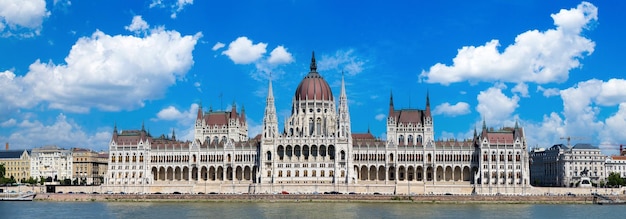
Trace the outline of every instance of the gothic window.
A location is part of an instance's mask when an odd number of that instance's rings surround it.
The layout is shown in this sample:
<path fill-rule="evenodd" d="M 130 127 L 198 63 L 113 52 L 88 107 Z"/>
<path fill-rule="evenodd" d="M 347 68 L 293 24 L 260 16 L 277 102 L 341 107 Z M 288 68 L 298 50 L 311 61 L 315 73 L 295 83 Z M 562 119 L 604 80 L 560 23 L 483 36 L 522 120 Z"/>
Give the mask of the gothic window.
<path fill-rule="evenodd" d="M 317 136 L 321 135 L 321 128 L 322 130 L 321 123 L 321 118 L 317 118 L 316 125 L 316 135 L 319 135 Z"/>
<path fill-rule="evenodd" d="M 266 152 L 267 160 L 270 161 L 271 161 L 271 152 L 269 151 Z"/>
<path fill-rule="evenodd" d="M 404 136 L 402 135 L 401 134 L 398 138 L 398 144 L 400 145 L 404 145 Z"/>
<path fill-rule="evenodd" d="M 284 148 L 281 144 L 278 148 L 277 152 L 278 150 L 278 153 L 279 159 L 282 160 L 284 155 Z"/>
<path fill-rule="evenodd" d="M 313 135 L 314 127 L 313 120 L 311 117 L 309 120 L 309 135 Z"/>
<path fill-rule="evenodd" d="M 413 145 L 413 135 L 408 135 L 408 145 Z"/>

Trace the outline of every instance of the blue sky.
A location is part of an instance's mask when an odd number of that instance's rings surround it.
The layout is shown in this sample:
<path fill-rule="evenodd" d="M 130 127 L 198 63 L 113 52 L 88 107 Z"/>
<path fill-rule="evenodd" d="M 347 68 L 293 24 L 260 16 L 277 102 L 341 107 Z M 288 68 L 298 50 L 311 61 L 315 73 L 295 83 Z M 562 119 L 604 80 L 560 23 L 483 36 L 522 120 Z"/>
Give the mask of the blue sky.
<path fill-rule="evenodd" d="M 270 71 L 280 122 L 288 116 L 295 89 L 308 70 L 311 52 L 315 51 L 319 71 L 338 96 L 341 75 L 344 71 L 353 132 L 366 132 L 369 127 L 374 135 L 384 137 L 389 95 L 393 91 L 395 108 L 424 108 L 426 92 L 430 93 L 437 139 L 466 139 L 485 120 L 489 127 L 512 126 L 517 120 L 525 129 L 529 146 L 547 147 L 557 143 L 567 143 L 560 137 L 573 136 L 572 143 L 586 142 L 601 146 L 605 154 L 616 154 L 619 143 L 626 143 L 626 86 L 623 50 L 626 18 L 622 11 L 626 3 L 611 1 L 395 1 L 391 2 L 365 1 L 228 1 L 158 0 L 136 1 L 80 1 L 6 0 L 0 3 L 0 142 L 9 142 L 12 148 L 31 148 L 54 144 L 67 148 L 78 147 L 106 150 L 115 123 L 119 129 L 139 129 L 143 121 L 153 135 L 168 134 L 174 129 L 179 139 L 191 139 L 196 110 L 200 104 L 206 109 L 230 109 L 233 103 L 245 106 L 251 137 L 259 133 Z"/>

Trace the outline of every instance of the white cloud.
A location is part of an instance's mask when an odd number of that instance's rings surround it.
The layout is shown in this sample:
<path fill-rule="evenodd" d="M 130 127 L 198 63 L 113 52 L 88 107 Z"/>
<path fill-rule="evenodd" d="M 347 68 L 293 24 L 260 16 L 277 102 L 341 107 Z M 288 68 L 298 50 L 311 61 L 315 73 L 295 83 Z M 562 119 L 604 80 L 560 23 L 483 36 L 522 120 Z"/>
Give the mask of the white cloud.
<path fill-rule="evenodd" d="M 362 59 L 356 56 L 353 49 L 347 50 L 337 50 L 333 56 L 324 55 L 319 59 L 317 64 L 320 71 L 334 70 L 343 71 L 349 75 L 355 75 L 363 71 L 365 63 Z"/>
<path fill-rule="evenodd" d="M 51 14 L 46 8 L 46 0 L 2 0 L 0 3 L 0 34 L 3 36 L 11 36 L 15 35 L 25 37 L 32 37 L 40 34 L 42 26 L 43 20 Z"/>
<path fill-rule="evenodd" d="M 293 60 L 292 54 L 288 52 L 284 46 L 277 46 L 276 48 L 271 51 L 270 56 L 268 60 L 268 63 L 273 65 L 280 64 L 284 64 L 291 63 Z"/>
<path fill-rule="evenodd" d="M 176 121 L 180 124 L 184 124 L 186 125 L 193 124 L 196 118 L 199 105 L 195 103 L 192 103 L 187 111 L 182 111 L 182 112 L 173 106 L 169 106 L 163 109 L 157 113 L 157 117 L 151 120 L 157 121 L 161 120 L 162 121 Z"/>
<path fill-rule="evenodd" d="M 149 28 L 149 27 L 148 23 L 144 20 L 143 21 L 142 16 L 138 15 L 136 16 L 134 16 L 130 25 L 125 27 L 125 29 L 135 33 L 145 33 Z"/>
<path fill-rule="evenodd" d="M 446 102 L 446 103 L 441 104 L 436 107 L 433 112 L 434 115 L 442 115 L 453 117 L 470 113 L 469 104 L 465 102 L 459 102 L 453 105 L 449 104 L 451 103 Z"/>
<path fill-rule="evenodd" d="M 230 43 L 227 50 L 221 53 L 227 56 L 236 64 L 249 64 L 254 62 L 261 58 L 266 52 L 267 43 L 259 43 L 255 44 L 245 36 L 238 38 L 234 41 Z"/>
<path fill-rule="evenodd" d="M 124 109 L 134 109 L 143 106 L 145 100 L 157 99 L 163 96 L 167 88 L 175 83 L 178 78 L 182 78 L 194 63 L 192 53 L 197 41 L 201 37 L 201 33 L 191 36 L 181 36 L 179 32 L 154 29 L 147 36 L 141 37 L 119 35 L 111 36 L 97 30 L 92 36 L 79 38 L 65 59 L 66 64 L 43 63 L 38 60 L 29 66 L 29 72 L 24 76 L 0 77 L 0 83 L 9 87 L 0 90 L 0 106 L 31 107 L 41 102 L 47 102 L 49 108 L 60 109 L 73 112 L 88 112 L 90 108 L 96 108 L 107 111 L 118 111 Z M 11 75 L 6 72 L 2 75 Z"/>
<path fill-rule="evenodd" d="M 0 127 L 11 127 L 16 125 L 16 120 L 12 118 L 8 120 L 1 123 L 0 122 Z"/>
<path fill-rule="evenodd" d="M 556 29 L 550 29 L 544 32 L 536 30 L 528 31 L 517 36 L 514 44 L 510 45 L 500 53 L 498 49 L 500 45 L 499 40 L 494 39 L 481 46 L 466 46 L 460 49 L 451 66 L 440 63 L 435 64 L 427 71 L 423 70 L 419 77 L 429 83 L 438 83 L 446 85 L 453 83 L 465 81 L 475 82 L 481 81 L 528 82 L 542 83 L 563 82 L 569 77 L 569 70 L 581 66 L 579 60 L 594 51 L 595 43 L 582 35 L 582 29 L 587 27 L 592 22 L 597 20 L 597 8 L 589 2 L 582 2 L 578 7 L 567 10 L 562 10 L 558 13 L 552 15 Z"/>
<path fill-rule="evenodd" d="M 530 147 L 549 147 L 555 144 L 562 142 L 560 138 L 568 135 L 565 122 L 557 113 L 553 112 L 548 115 L 543 115 L 543 120 L 539 123 L 530 123 L 523 125 L 525 136 L 528 143 Z"/>
<path fill-rule="evenodd" d="M 107 128 L 95 130 L 93 134 L 88 134 L 78 125 L 72 120 L 67 118 L 64 114 L 59 114 L 53 124 L 44 124 L 39 121 L 24 120 L 18 124 L 18 128 L 9 136 L 0 136 L 0 141 L 10 143 L 12 148 L 17 148 L 28 149 L 48 145 L 57 145 L 64 148 L 80 147 L 98 150 L 104 150 L 108 149 L 108 144 L 111 139 L 111 133 Z"/>
<path fill-rule="evenodd" d="M 485 91 L 481 91 L 477 96 L 478 104 L 475 109 L 480 113 L 481 117 L 487 121 L 491 121 L 496 122 L 503 121 L 510 118 L 511 115 L 519 105 L 518 106 L 519 97 L 515 95 L 509 98 L 504 94 L 502 92 L 502 88 L 495 87 L 491 87 Z"/>
<path fill-rule="evenodd" d="M 164 0 L 169 2 L 165 2 L 162 0 L 153 0 L 149 6 L 151 8 L 166 8 L 166 7 L 170 8 L 172 13 L 170 16 L 173 19 L 177 18 L 177 14 L 183 10 L 185 6 L 193 4 L 193 0 Z"/>
<path fill-rule="evenodd" d="M 172 13 L 170 17 L 174 19 L 177 17 L 177 13 L 178 13 L 183 10 L 186 5 L 191 5 L 193 4 L 193 0 L 177 0 L 173 7 L 175 9 L 173 13 Z"/>
<path fill-rule="evenodd" d="M 626 80 L 622 79 L 611 79 L 607 81 L 603 81 L 595 79 L 581 82 L 569 88 L 560 91 L 560 95 L 563 100 L 563 110 L 561 115 L 553 112 L 548 116 L 544 116 L 544 120 L 538 124 L 531 124 L 527 129 L 528 142 L 532 145 L 537 144 L 549 144 L 539 146 L 549 146 L 552 144 L 561 142 L 566 143 L 560 137 L 572 136 L 584 139 L 579 142 L 600 143 L 621 143 L 626 142 L 626 134 L 622 131 L 626 129 L 626 90 L 618 88 L 626 86 Z M 601 111 L 610 109 L 615 106 L 619 106 L 615 113 L 605 118 L 599 118 Z M 616 151 L 606 151 L 610 148 L 601 148 L 605 154 L 612 154 Z"/>
<path fill-rule="evenodd" d="M 0 115 L 4 114 L 17 108 L 27 108 L 32 107 L 37 103 L 36 98 L 31 95 L 24 87 L 23 77 L 16 76 L 12 71 L 7 70 L 0 73 Z"/>
<path fill-rule="evenodd" d="M 219 42 L 217 42 L 212 48 L 213 51 L 216 51 L 226 46 L 224 45 L 226 44 Z"/>
<path fill-rule="evenodd" d="M 616 113 L 605 120 L 605 126 L 601 134 L 602 139 L 608 142 L 618 144 L 626 144 L 626 132 L 623 130 L 626 130 L 626 103 L 620 103 L 618 111 Z"/>
<path fill-rule="evenodd" d="M 381 113 L 382 114 L 377 114 L 375 117 L 376 120 L 379 121 L 384 121 L 382 120 L 386 119 L 386 115 Z"/>
<path fill-rule="evenodd" d="M 525 83 L 518 83 L 513 89 L 512 87 L 512 92 L 520 94 L 520 96 L 525 97 L 529 97 L 528 90 L 528 85 Z"/>
<path fill-rule="evenodd" d="M 560 95 L 560 90 L 557 88 L 545 88 L 541 86 L 538 86 L 537 89 L 538 92 L 542 92 L 544 97 L 549 97 L 556 96 Z"/>

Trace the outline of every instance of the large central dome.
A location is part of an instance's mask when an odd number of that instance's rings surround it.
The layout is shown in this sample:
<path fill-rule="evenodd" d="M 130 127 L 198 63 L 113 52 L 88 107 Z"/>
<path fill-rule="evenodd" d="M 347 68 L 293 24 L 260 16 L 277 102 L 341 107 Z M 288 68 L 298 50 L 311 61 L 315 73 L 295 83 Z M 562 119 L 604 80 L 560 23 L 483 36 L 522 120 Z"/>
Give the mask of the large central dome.
<path fill-rule="evenodd" d="M 296 100 L 322 100 L 333 101 L 333 97 L 332 92 L 328 84 L 321 75 L 317 72 L 317 68 L 314 53 L 313 53 L 310 66 L 310 71 L 300 83 L 296 90 L 295 95 Z"/>

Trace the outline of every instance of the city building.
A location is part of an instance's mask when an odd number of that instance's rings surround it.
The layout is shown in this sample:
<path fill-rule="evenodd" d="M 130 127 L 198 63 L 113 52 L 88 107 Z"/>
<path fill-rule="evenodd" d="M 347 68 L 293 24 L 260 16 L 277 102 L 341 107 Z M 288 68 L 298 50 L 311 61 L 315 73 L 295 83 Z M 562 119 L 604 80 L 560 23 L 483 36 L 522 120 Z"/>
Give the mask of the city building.
<path fill-rule="evenodd" d="M 102 184 L 107 169 L 108 163 L 108 154 L 103 152 L 98 152 L 92 151 L 88 149 L 78 148 L 72 148 L 72 157 L 73 161 L 72 166 L 72 178 L 77 184 L 82 185 L 98 185 Z"/>
<path fill-rule="evenodd" d="M 594 183 L 600 183 L 600 181 L 606 179 L 605 168 L 606 157 L 601 153 L 600 149 L 589 144 L 577 144 L 572 147 L 569 147 L 562 144 L 558 144 L 546 149 L 533 149 L 530 153 L 531 182 L 537 186 L 575 187 L 577 187 L 582 178 L 588 178 Z"/>
<path fill-rule="evenodd" d="M 46 181 L 50 182 L 52 181 L 71 180 L 73 175 L 72 170 L 73 162 L 71 150 L 52 145 L 37 148 L 33 149 L 32 148 L 30 165 L 31 175 L 34 178 L 39 178 L 43 177 Z"/>
<path fill-rule="evenodd" d="M 283 192 L 311 193 L 331 191 L 370 193 L 377 192 L 392 194 L 432 193 L 523 194 L 530 187 L 528 157 L 523 129 L 517 125 L 499 130 L 488 129 L 484 121 L 482 131 L 475 130 L 474 138 L 463 140 L 435 140 L 434 132 L 435 126 L 430 107 L 430 98 L 426 93 L 425 109 L 396 109 L 391 94 L 385 140 L 378 138 L 369 133 L 352 133 L 347 94 L 343 77 L 337 100 L 329 85 L 318 70 L 314 54 L 308 72 L 295 90 L 291 106 L 291 115 L 284 119 L 284 123 L 280 131 L 271 80 L 269 80 L 261 134 L 249 138 L 244 106 L 239 113 L 234 102 L 230 111 L 214 111 L 210 108 L 205 112 L 199 107 L 195 124 L 194 141 L 177 141 L 174 130 L 170 136 L 153 137 L 144 128 L 119 132 L 115 126 L 109 149 L 109 168 L 105 179 L 106 187 L 112 191 L 154 192 L 179 192 L 272 193 Z"/>
<path fill-rule="evenodd" d="M 0 164 L 3 164 L 5 168 L 5 178 L 13 178 L 17 182 L 29 179 L 31 177 L 30 172 L 30 158 L 31 150 L 9 150 L 9 146 L 7 142 L 6 146 L 6 150 L 0 152 Z"/>

